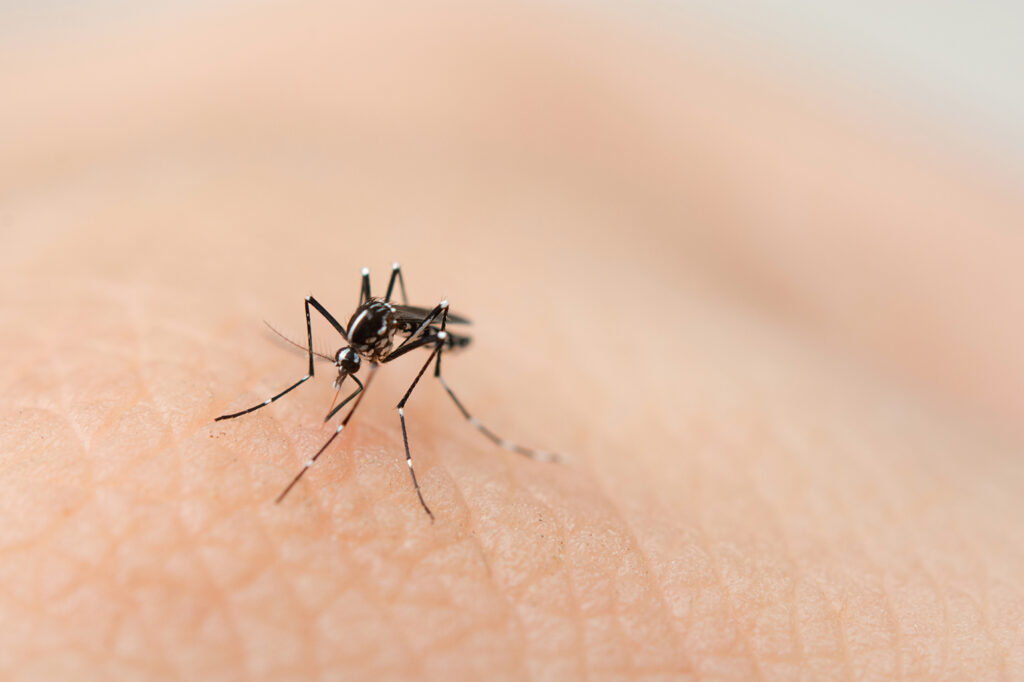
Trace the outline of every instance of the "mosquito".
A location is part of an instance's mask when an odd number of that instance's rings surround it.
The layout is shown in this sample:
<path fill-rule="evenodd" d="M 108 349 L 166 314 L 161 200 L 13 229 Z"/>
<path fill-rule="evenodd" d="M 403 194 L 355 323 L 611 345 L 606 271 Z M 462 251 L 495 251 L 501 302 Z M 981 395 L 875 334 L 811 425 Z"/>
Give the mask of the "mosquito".
<path fill-rule="evenodd" d="M 290 386 L 262 402 L 246 409 L 217 417 L 215 421 L 233 419 L 266 407 L 314 377 L 314 362 L 317 357 L 334 363 L 339 373 L 334 381 L 335 399 L 323 422 L 328 422 L 351 401 L 352 406 L 330 437 L 304 465 L 274 501 L 279 504 L 349 423 L 378 367 L 419 349 L 430 349 L 430 354 L 397 405 L 406 458 L 414 489 L 421 505 L 433 522 L 434 515 L 424 499 L 413 465 L 405 416 L 405 406 L 424 373 L 434 362 L 434 374 L 465 419 L 492 442 L 506 450 L 540 461 L 557 461 L 558 457 L 552 453 L 525 447 L 499 437 L 469 412 L 453 391 L 441 373 L 441 357 L 444 352 L 467 346 L 472 339 L 470 335 L 449 331 L 447 325 L 469 325 L 469 319 L 450 313 L 448 301 L 443 300 L 431 309 L 409 305 L 400 265 L 394 262 L 384 298 L 371 296 L 369 268 L 363 268 L 359 304 L 345 327 L 313 296 L 306 296 L 304 302 L 307 336 L 307 346 L 287 340 L 308 353 L 308 373 Z M 331 356 L 314 351 L 310 308 L 322 315 L 349 345 L 340 348 Z M 336 401 L 348 376 L 355 382 L 356 388 L 341 401 Z M 364 360 L 369 364 L 365 384 L 357 377 Z M 397 282 L 401 293 L 402 305 L 391 302 Z"/>

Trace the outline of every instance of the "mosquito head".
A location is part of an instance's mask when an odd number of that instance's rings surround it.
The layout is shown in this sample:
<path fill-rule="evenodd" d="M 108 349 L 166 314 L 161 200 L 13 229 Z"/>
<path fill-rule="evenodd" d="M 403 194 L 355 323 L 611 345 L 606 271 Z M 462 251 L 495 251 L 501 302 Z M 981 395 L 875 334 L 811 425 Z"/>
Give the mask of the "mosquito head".
<path fill-rule="evenodd" d="M 346 347 L 338 350 L 335 357 L 335 363 L 339 370 L 348 374 L 353 374 L 357 373 L 360 367 L 361 358 L 351 347 Z"/>

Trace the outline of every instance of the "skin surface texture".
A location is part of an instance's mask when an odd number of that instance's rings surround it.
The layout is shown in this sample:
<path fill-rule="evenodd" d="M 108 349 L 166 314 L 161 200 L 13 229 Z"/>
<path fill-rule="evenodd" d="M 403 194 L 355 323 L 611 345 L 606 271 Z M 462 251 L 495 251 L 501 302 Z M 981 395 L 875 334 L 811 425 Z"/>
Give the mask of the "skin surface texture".
<path fill-rule="evenodd" d="M 641 25 L 616 24 L 578 9 L 446 3 L 392 8 L 308 3 L 217 9 L 4 45 L 0 79 L 0 377 L 0 678 L 7 680 L 1024 680 L 1024 309 L 1024 202 L 933 148 L 881 134 L 796 80 L 772 83 L 720 54 L 702 53 Z M 279 506 L 272 501 L 328 436 L 334 367 L 318 362 L 316 378 L 265 410 L 214 424 L 214 417 L 261 401 L 305 375 L 305 358 L 262 326 L 265 319 L 294 339 L 304 338 L 303 296 L 313 294 L 344 322 L 356 307 L 363 265 L 382 294 L 393 260 L 401 261 L 412 303 L 428 307 L 448 298 L 454 313 L 472 318 L 473 345 L 444 359 L 445 376 L 471 412 L 502 437 L 566 455 L 563 464 L 537 463 L 495 447 L 467 424 L 436 380 L 426 374 L 406 408 L 413 459 L 434 524 L 418 505 L 405 463 L 396 404 L 427 356 L 418 351 L 380 370 L 350 426 Z M 343 345 L 323 320 L 314 318 L 315 346 L 330 355 Z"/>

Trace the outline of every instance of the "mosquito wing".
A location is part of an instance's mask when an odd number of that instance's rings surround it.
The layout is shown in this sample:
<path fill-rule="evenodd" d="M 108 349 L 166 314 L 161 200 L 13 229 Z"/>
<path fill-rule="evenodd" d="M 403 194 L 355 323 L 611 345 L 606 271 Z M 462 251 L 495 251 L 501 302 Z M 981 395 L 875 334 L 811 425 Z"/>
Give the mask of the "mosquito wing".
<path fill-rule="evenodd" d="M 391 303 L 397 319 L 402 326 L 410 326 L 414 328 L 420 324 L 430 313 L 432 309 L 417 307 L 418 306 L 399 305 Z M 454 314 L 449 311 L 447 318 L 447 322 L 451 324 L 471 324 L 470 320 Z M 439 324 L 440 320 L 436 322 Z"/>

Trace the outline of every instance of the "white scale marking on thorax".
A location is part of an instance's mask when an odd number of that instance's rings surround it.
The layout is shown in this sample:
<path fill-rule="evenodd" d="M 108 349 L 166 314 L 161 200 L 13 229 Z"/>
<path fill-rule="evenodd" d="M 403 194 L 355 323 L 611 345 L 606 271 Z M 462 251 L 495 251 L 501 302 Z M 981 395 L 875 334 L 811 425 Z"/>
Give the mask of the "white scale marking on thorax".
<path fill-rule="evenodd" d="M 348 331 L 350 336 L 354 334 L 354 330 L 357 328 L 363 317 L 367 315 L 369 311 L 365 308 L 357 317 L 351 325 Z"/>

